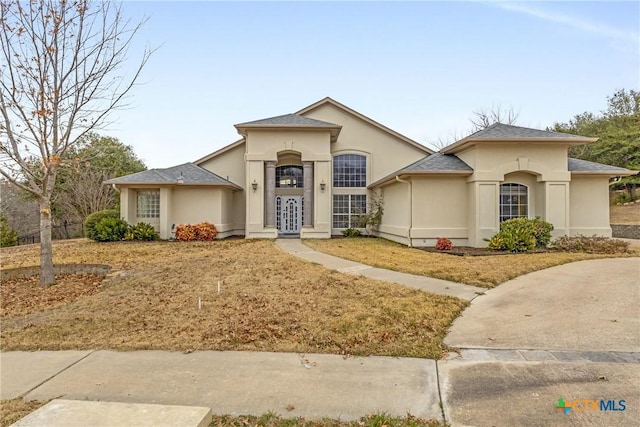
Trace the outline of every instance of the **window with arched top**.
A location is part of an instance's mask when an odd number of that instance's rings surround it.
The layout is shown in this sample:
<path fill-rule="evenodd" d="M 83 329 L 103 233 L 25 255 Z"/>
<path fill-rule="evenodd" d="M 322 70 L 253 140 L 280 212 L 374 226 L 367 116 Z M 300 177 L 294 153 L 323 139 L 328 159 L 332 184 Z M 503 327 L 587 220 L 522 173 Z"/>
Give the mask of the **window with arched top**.
<path fill-rule="evenodd" d="M 285 165 L 276 167 L 275 172 L 276 184 L 276 188 L 303 188 L 303 167 L 296 165 Z"/>
<path fill-rule="evenodd" d="M 504 183 L 500 185 L 500 222 L 513 218 L 528 217 L 528 209 L 529 205 L 528 194 L 528 187 L 522 184 L 514 183 Z"/>
<path fill-rule="evenodd" d="M 355 154 L 341 154 L 343 155 L 338 155 L 333 158 L 333 187 L 348 187 L 350 188 L 357 187 L 361 188 L 366 187 L 366 156 Z"/>

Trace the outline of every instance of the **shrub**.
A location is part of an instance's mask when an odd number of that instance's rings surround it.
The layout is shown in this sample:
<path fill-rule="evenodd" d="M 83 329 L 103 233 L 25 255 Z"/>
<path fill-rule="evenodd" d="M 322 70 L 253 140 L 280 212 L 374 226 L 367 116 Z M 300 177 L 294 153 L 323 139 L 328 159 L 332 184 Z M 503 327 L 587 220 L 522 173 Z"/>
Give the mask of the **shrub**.
<path fill-rule="evenodd" d="M 553 225 L 538 218 L 533 219 L 523 218 L 515 218 L 502 222 L 500 226 L 500 232 L 493 236 L 489 241 L 489 248 L 496 250 L 501 250 L 513 252 L 527 252 L 537 247 L 542 248 L 546 247 L 550 242 Z"/>
<path fill-rule="evenodd" d="M 441 237 L 440 239 L 439 237 L 435 246 L 435 249 L 442 251 L 447 250 L 451 250 L 453 245 L 452 244 L 451 240 L 447 238 L 443 238 Z"/>
<path fill-rule="evenodd" d="M 102 219 L 107 218 L 120 218 L 120 214 L 118 210 L 105 210 L 101 211 L 95 212 L 87 216 L 84 221 L 84 233 L 86 237 L 93 240 L 97 240 L 96 237 L 97 235 L 95 227 Z"/>
<path fill-rule="evenodd" d="M 159 234 L 151 224 L 141 222 L 134 226 L 130 226 L 126 233 L 125 232 L 124 240 L 133 241 L 131 240 L 144 241 L 153 241 L 159 239 Z"/>
<path fill-rule="evenodd" d="M 361 231 L 355 228 L 349 228 L 342 231 L 343 236 L 347 237 L 348 238 L 359 237 L 362 235 Z"/>
<path fill-rule="evenodd" d="M 112 241 L 118 241 L 122 240 L 129 229 L 129 226 L 127 222 L 120 218 L 105 217 L 96 224 L 95 225 L 95 236 L 93 240 L 101 242 Z"/>
<path fill-rule="evenodd" d="M 573 237 L 566 236 L 562 236 L 554 240 L 551 245 L 551 248 L 562 251 L 571 252 L 578 252 L 602 254 L 609 254 L 624 253 L 628 252 L 630 244 L 622 240 L 596 236 L 587 237 L 587 236 L 578 235 Z"/>
<path fill-rule="evenodd" d="M 533 234 L 536 241 L 536 248 L 544 248 L 548 246 L 551 240 L 551 233 L 554 228 L 552 224 L 539 218 L 529 220 L 533 228 Z"/>
<path fill-rule="evenodd" d="M 216 228 L 213 224 L 206 222 L 194 225 L 190 224 L 181 224 L 176 227 L 175 236 L 176 240 L 181 241 L 214 241 L 218 232 Z"/>
<path fill-rule="evenodd" d="M 8 225 L 6 217 L 0 213 L 0 247 L 4 247 L 13 246 L 17 245 L 18 239 L 17 232 L 12 228 Z"/>

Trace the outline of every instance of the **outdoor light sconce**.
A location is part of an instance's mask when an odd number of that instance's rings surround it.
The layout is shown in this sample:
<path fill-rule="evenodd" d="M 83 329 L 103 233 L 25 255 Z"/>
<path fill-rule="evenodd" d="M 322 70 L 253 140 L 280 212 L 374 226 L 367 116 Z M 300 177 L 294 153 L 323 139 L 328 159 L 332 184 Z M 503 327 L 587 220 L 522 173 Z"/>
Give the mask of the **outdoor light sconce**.
<path fill-rule="evenodd" d="M 256 192 L 258 185 L 257 181 L 254 179 L 251 185 L 254 193 L 255 192 Z"/>
<path fill-rule="evenodd" d="M 326 187 L 326 184 L 323 179 L 322 182 L 320 184 L 320 188 L 322 192 L 324 192 Z"/>

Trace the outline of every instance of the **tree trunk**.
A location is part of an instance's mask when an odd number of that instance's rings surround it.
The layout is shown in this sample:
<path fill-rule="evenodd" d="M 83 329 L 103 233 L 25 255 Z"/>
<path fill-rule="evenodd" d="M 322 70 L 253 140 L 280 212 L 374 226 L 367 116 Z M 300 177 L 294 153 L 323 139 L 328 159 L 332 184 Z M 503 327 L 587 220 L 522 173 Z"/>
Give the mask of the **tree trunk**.
<path fill-rule="evenodd" d="M 40 214 L 40 285 L 47 286 L 53 284 L 55 280 L 53 268 L 52 251 L 52 230 L 51 209 L 50 200 L 43 198 L 39 200 Z"/>

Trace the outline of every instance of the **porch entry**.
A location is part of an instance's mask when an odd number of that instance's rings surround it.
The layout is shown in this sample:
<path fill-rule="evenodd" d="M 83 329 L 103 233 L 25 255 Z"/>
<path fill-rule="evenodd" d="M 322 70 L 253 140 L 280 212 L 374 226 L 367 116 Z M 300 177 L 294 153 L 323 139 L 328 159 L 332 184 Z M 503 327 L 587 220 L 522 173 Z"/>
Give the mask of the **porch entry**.
<path fill-rule="evenodd" d="M 285 235 L 299 234 L 303 221 L 303 196 L 276 196 L 276 227 L 278 230 L 278 234 Z"/>

